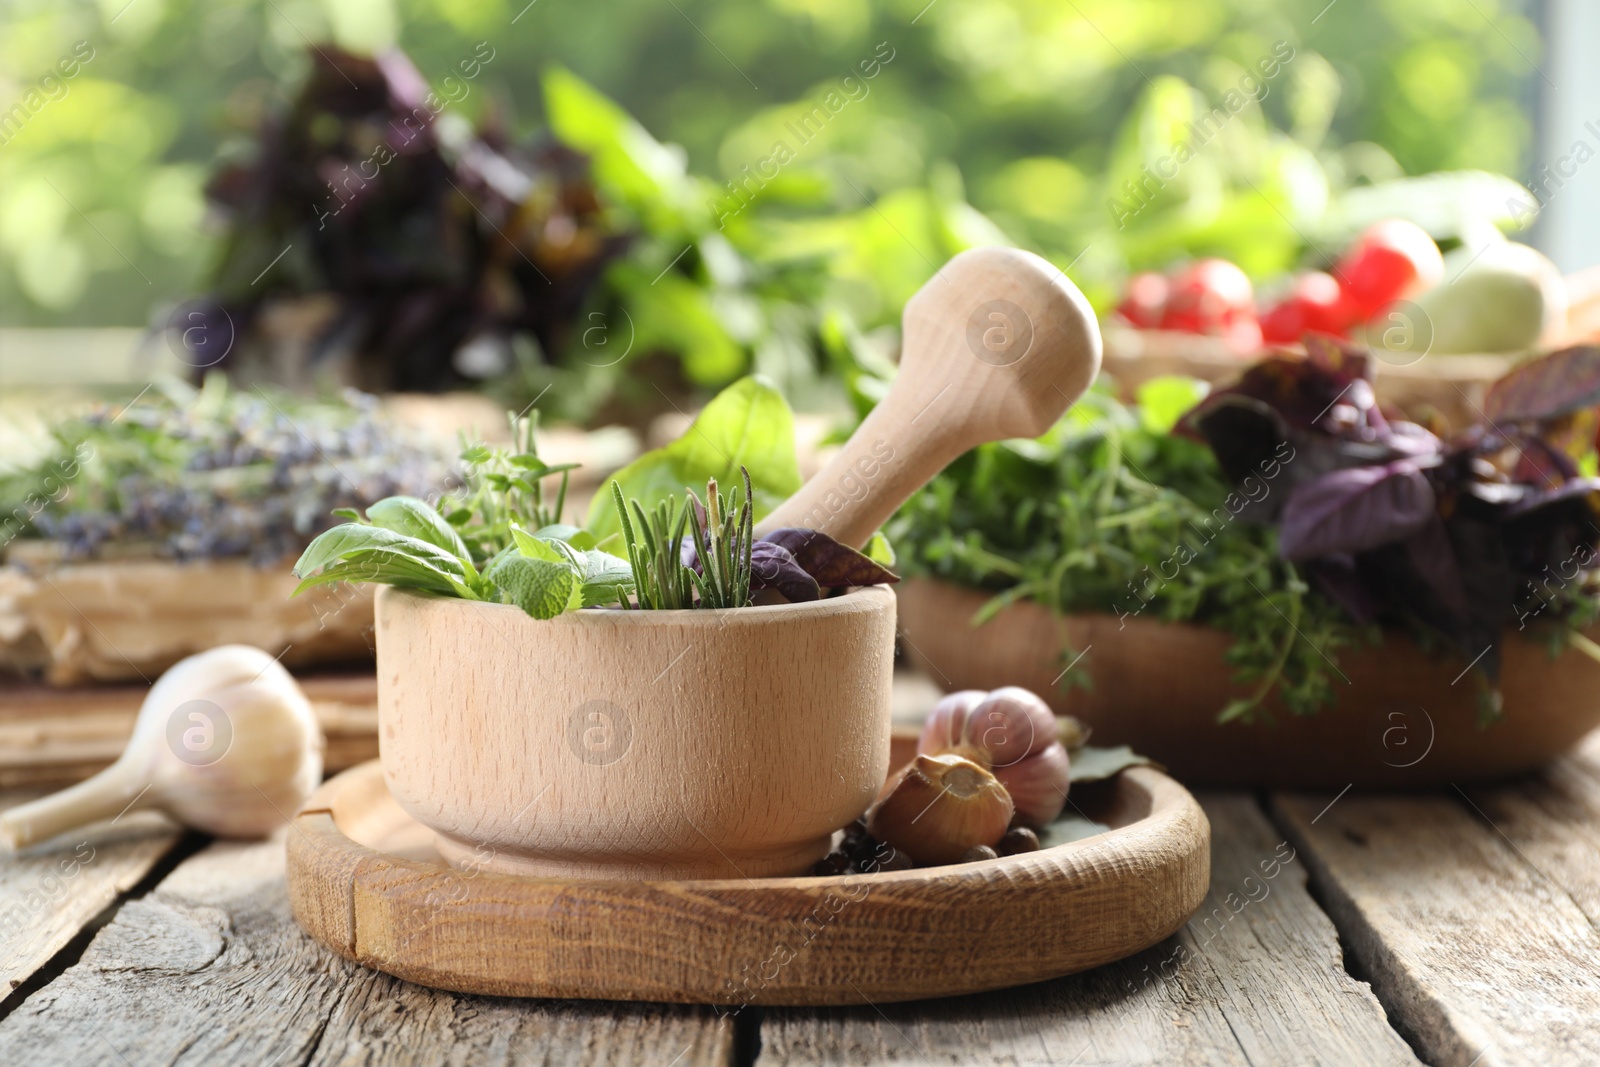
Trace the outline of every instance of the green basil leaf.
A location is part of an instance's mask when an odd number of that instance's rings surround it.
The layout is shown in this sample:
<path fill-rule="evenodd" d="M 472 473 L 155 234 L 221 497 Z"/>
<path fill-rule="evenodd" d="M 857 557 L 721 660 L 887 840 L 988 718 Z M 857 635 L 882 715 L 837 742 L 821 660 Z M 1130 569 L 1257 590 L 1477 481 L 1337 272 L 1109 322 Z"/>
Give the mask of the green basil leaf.
<path fill-rule="evenodd" d="M 393 586 L 421 589 L 466 599 L 479 599 L 474 589 L 461 579 L 407 553 L 390 547 L 354 550 L 303 579 L 296 588 L 292 596 L 312 587 L 339 582 L 388 584 Z"/>
<path fill-rule="evenodd" d="M 580 579 L 575 569 L 566 561 L 555 562 L 512 553 L 501 558 L 486 572 L 486 578 L 496 587 L 502 601 L 518 606 L 535 619 L 549 619 L 581 606 Z"/>
<path fill-rule="evenodd" d="M 406 496 L 392 496 L 376 502 L 367 508 L 367 517 L 371 523 L 392 531 L 422 540 L 451 553 L 464 561 L 470 561 L 470 555 L 460 535 L 433 506 L 418 498 Z"/>
<path fill-rule="evenodd" d="M 708 478 L 715 477 L 726 488 L 740 483 L 739 467 L 745 467 L 751 476 L 757 520 L 800 488 L 800 478 L 795 451 L 792 413 L 780 393 L 761 376 L 748 376 L 728 387 L 706 406 L 683 436 L 669 445 L 645 454 L 615 474 L 625 497 L 636 499 L 647 510 L 692 486 L 701 491 Z M 621 530 L 611 494 L 596 494 L 588 515 L 587 528 L 600 540 Z"/>
<path fill-rule="evenodd" d="M 458 579 L 465 579 L 471 574 L 465 561 L 429 542 L 379 526 L 347 522 L 326 531 L 311 542 L 293 568 L 296 577 L 306 578 L 322 568 L 355 552 L 378 549 L 392 550 L 414 558 Z"/>
<path fill-rule="evenodd" d="M 1210 387 L 1207 382 L 1185 376 L 1169 375 L 1150 379 L 1137 388 L 1136 403 L 1142 428 L 1151 433 L 1164 434 L 1170 432 L 1183 416 L 1196 407 L 1209 393 Z"/>

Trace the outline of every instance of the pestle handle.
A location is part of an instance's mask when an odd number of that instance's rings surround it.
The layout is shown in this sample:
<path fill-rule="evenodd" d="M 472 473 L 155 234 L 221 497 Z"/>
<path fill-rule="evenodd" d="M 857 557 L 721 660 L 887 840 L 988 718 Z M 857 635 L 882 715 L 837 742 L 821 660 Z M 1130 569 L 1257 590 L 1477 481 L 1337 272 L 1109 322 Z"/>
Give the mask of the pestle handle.
<path fill-rule="evenodd" d="M 956 255 L 906 303 L 900 369 L 887 394 L 826 466 L 757 526 L 757 535 L 785 526 L 817 529 L 848 545 L 861 547 L 901 504 L 961 454 L 984 442 L 1043 434 L 1092 383 L 1101 362 L 1101 340 L 1092 309 L 1065 274 L 1037 255 L 1015 249 L 985 246 Z"/>

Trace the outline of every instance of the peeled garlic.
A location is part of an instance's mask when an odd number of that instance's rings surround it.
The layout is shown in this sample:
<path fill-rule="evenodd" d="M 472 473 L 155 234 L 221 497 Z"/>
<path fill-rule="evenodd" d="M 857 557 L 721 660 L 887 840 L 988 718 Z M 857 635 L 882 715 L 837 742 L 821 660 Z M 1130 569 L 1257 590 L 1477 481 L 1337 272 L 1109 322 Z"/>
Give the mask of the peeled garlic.
<path fill-rule="evenodd" d="M 952 753 L 940 755 L 918 755 L 867 816 L 867 828 L 872 837 L 908 854 L 921 865 L 932 865 L 957 862 L 970 848 L 995 845 L 1006 832 L 1014 811 L 1012 800 L 992 774 L 977 763 Z"/>
<path fill-rule="evenodd" d="M 1011 796 L 1019 824 L 1034 830 L 1041 830 L 1059 816 L 1065 804 L 1070 777 L 1070 764 L 1068 752 L 1062 744 L 1054 741 L 1039 752 L 1008 766 L 993 768 L 995 777 Z"/>
<path fill-rule="evenodd" d="M 185 825 L 224 837 L 263 837 L 288 820 L 321 781 L 323 740 L 314 712 L 295 681 L 277 661 L 260 649 L 231 644 L 186 658 L 165 672 L 147 693 L 125 751 L 115 763 L 88 781 L 0 814 L 0 842 L 14 849 L 129 810 L 160 809 Z"/>

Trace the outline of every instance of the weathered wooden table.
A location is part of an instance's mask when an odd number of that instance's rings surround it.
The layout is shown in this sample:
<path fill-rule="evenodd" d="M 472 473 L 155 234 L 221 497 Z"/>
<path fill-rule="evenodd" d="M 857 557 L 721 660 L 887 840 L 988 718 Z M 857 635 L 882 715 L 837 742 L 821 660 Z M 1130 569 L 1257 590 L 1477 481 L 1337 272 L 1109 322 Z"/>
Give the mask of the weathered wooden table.
<path fill-rule="evenodd" d="M 748 1009 L 732 1017 L 704 1008 L 589 1002 L 513 1001 L 436 992 L 362 969 L 319 948 L 293 924 L 285 894 L 283 839 L 257 844 L 216 843 L 139 814 L 0 864 L 0 966 L 11 990 L 0 1005 L 0 1065 L 299 1064 L 895 1064 L 1442 1064 L 1600 1064 L 1600 746 L 1598 733 L 1582 751 L 1535 779 L 1495 788 L 1406 797 L 1204 794 L 1214 832 L 1213 887 L 1205 907 L 1180 934 L 1128 961 L 1063 980 L 958 1000 L 838 1009 Z"/>

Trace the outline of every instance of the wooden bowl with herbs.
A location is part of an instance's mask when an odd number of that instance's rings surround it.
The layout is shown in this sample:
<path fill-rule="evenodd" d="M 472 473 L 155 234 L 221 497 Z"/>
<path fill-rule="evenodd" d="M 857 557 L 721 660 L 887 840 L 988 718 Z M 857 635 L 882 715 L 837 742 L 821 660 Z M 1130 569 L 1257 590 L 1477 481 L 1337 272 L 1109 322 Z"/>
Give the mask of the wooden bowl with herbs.
<path fill-rule="evenodd" d="M 438 852 L 455 865 L 513 873 L 622 878 L 797 874 L 827 853 L 832 833 L 868 807 L 888 768 L 895 599 L 882 583 L 897 580 L 882 563 L 817 531 L 786 528 L 756 534 L 756 509 L 799 486 L 790 411 L 772 387 L 747 377 L 712 400 L 681 439 L 619 470 L 608 494 L 593 501 L 585 529 L 563 522 L 569 467 L 545 464 L 525 426 L 510 449 L 471 446 L 462 491 L 436 504 L 405 495 L 382 500 L 314 539 L 295 566 L 300 592 L 351 583 L 380 585 L 376 618 L 380 754 L 388 786 L 405 809 L 436 833 Z M 704 496 L 672 489 L 704 478 Z"/>
<path fill-rule="evenodd" d="M 1258 363 L 1225 389 L 1170 377 L 1145 384 L 1133 409 L 1099 389 L 1042 439 L 987 445 L 959 461 L 909 502 L 888 529 L 908 581 L 900 594 L 905 652 L 947 688 L 1023 684 L 1095 727 L 1098 741 L 1131 743 L 1191 781 L 1232 786 L 1408 788 L 1487 780 L 1534 769 L 1559 755 L 1600 724 L 1600 482 L 1594 476 L 1600 348 L 1572 348 L 1524 363 L 1487 389 L 1483 422 L 1444 441 L 1418 426 L 1385 417 L 1372 396 L 1370 360 L 1362 350 L 1313 339 L 1306 356 L 1283 354 Z"/>
<path fill-rule="evenodd" d="M 407 496 L 383 501 L 315 539 L 295 566 L 302 590 L 346 581 L 385 584 L 378 611 L 380 748 L 386 781 L 399 804 L 438 834 L 437 850 L 453 863 L 514 873 L 633 879 L 798 874 L 827 854 L 832 834 L 868 809 L 888 770 L 895 602 L 875 531 L 898 505 L 953 459 L 979 443 L 1045 430 L 1088 385 L 1098 368 L 1099 340 L 1087 303 L 1060 271 L 1028 252 L 987 247 L 960 254 L 906 306 L 903 370 L 883 400 L 822 470 L 800 485 L 791 414 L 778 392 L 755 377 L 737 382 L 712 401 L 679 440 L 626 466 L 592 504 L 585 529 L 562 522 L 566 471 L 546 464 L 531 450 L 500 457 L 468 449 L 466 459 L 495 464 L 470 480 L 467 494 L 437 506 Z M 1013 813 L 1010 795 L 986 767 L 933 763 L 919 783 L 943 781 L 989 799 L 981 833 L 966 841 L 970 826 L 929 848 L 961 851 L 1000 840 Z M 1031 773 L 1066 770 L 1064 750 Z M 559 472 L 563 487 L 550 497 L 545 482 Z"/>

